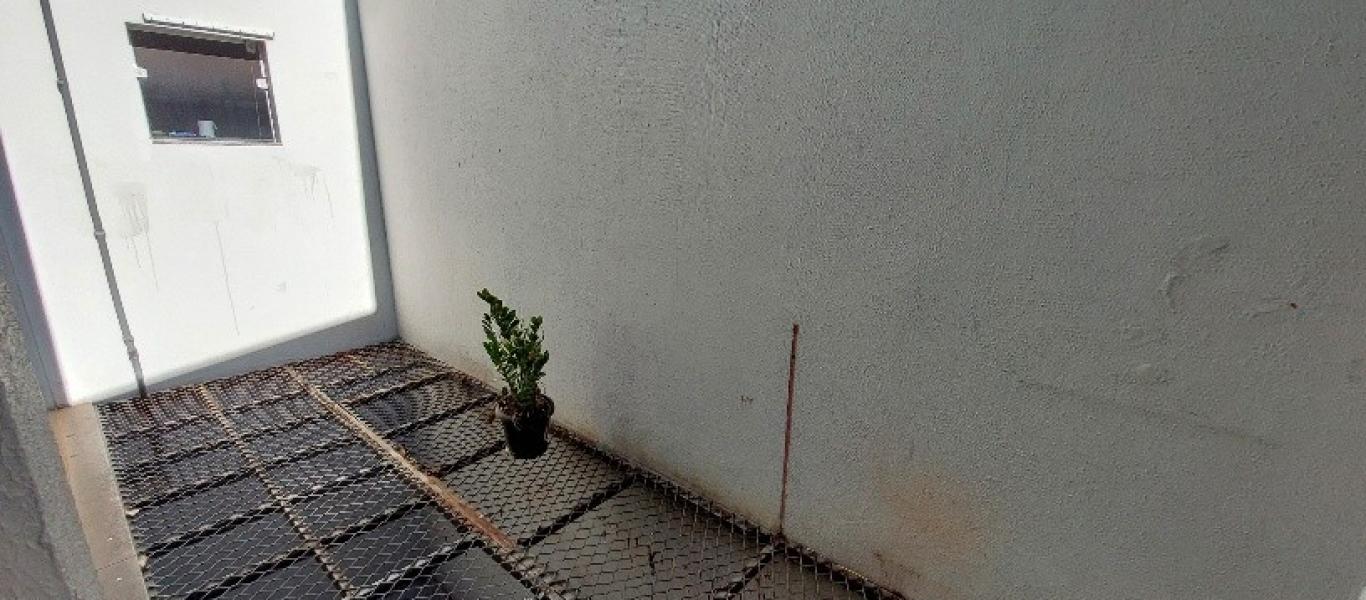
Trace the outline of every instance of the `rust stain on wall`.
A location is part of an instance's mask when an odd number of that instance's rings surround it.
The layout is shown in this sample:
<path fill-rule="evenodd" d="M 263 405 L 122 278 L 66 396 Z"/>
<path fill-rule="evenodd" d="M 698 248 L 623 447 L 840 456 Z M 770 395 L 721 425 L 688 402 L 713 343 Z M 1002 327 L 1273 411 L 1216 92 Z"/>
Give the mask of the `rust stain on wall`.
<path fill-rule="evenodd" d="M 891 583 L 912 597 L 930 597 L 950 600 L 969 597 L 972 588 L 978 588 L 987 570 L 994 518 L 990 509 L 962 480 L 937 468 L 916 468 L 905 476 L 897 477 L 898 468 L 878 468 L 878 497 L 891 517 L 886 530 L 893 532 L 892 551 L 874 553 L 883 571 L 874 577 Z M 956 582 L 951 589 L 944 581 Z"/>

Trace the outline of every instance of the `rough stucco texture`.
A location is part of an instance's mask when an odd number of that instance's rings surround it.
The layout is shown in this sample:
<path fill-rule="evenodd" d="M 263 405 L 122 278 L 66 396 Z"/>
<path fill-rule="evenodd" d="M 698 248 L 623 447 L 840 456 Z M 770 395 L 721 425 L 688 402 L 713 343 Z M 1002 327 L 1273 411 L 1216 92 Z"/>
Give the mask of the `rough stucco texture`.
<path fill-rule="evenodd" d="M 15 432 L 17 427 L 10 415 L 10 409 L 7 404 L 0 415 L 0 507 L 0 551 L 6 559 L 0 562 L 0 598 L 10 599 L 33 598 L 61 598 L 70 595 L 44 530 L 35 483 Z M 4 391 L 0 389 L 0 402 L 7 402 Z"/>
<path fill-rule="evenodd" d="M 38 389 L 18 321 L 18 311 L 13 303 L 7 269 L 0 263 L 0 600 L 79 598 L 98 598 L 94 573 L 48 422 L 46 410 L 47 402 Z"/>
<path fill-rule="evenodd" d="M 802 323 L 787 532 L 793 537 L 910 594 L 927 598 L 1355 599 L 1366 582 L 1366 402 L 1366 294 L 1366 218 L 1361 191 L 1366 188 L 1366 3 L 1264 2 L 775 3 L 515 3 L 363 2 L 361 8 L 402 335 L 457 365 L 492 378 L 480 354 L 476 289 L 487 286 L 548 321 L 550 388 L 565 421 L 771 525 L 776 520 L 789 326 Z"/>

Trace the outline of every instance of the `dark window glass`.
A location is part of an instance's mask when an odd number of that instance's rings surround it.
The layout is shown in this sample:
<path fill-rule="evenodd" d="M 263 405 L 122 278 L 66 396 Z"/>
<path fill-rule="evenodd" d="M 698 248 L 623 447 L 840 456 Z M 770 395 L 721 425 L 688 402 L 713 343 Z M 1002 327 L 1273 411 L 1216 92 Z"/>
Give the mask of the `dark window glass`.
<path fill-rule="evenodd" d="M 157 139 L 278 141 L 264 47 L 263 42 L 252 40 L 217 40 L 130 29 L 130 39 L 138 67 L 143 98 L 152 137 Z"/>

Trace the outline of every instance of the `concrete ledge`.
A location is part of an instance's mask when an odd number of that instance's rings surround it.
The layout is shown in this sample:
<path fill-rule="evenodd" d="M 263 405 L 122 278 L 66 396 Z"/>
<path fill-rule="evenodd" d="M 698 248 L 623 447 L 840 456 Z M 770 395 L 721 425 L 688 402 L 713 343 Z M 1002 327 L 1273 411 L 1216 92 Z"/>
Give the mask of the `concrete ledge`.
<path fill-rule="evenodd" d="M 87 404 L 51 411 L 50 421 L 83 531 L 90 549 L 92 561 L 97 570 L 97 580 L 103 597 L 109 599 L 148 599 L 139 559 L 133 543 L 115 481 L 105 442 L 94 406 Z"/>

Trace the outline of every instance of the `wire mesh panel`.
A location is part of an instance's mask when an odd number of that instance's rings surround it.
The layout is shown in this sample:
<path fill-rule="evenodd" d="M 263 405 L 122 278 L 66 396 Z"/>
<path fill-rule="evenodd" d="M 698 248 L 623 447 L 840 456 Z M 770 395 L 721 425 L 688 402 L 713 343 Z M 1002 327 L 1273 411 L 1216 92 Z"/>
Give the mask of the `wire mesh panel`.
<path fill-rule="evenodd" d="M 303 393 L 299 386 L 287 374 L 276 369 L 271 369 L 249 373 L 239 376 L 211 382 L 206 386 L 214 396 L 217 403 L 225 410 L 234 410 L 274 402 L 285 398 L 298 396 Z"/>
<path fill-rule="evenodd" d="M 180 498 L 141 509 L 130 517 L 130 531 L 148 554 L 158 554 L 190 543 L 198 538 L 216 531 L 225 530 L 251 519 L 279 511 L 263 482 L 254 476 L 251 476 L 207 488 Z"/>
<path fill-rule="evenodd" d="M 454 491 L 490 518 L 500 529 L 523 545 L 531 543 L 615 493 L 627 483 L 628 473 L 560 440 L 552 440 L 546 454 L 535 460 L 516 460 L 505 452 L 499 452 L 448 475 L 443 479 Z"/>
<path fill-rule="evenodd" d="M 239 454 L 232 447 L 220 447 L 213 450 L 186 456 L 165 462 L 140 463 L 134 468 L 126 469 L 120 475 L 120 486 L 124 500 L 134 508 L 140 508 L 165 502 L 192 493 L 196 490 L 236 480 L 248 474 Z"/>
<path fill-rule="evenodd" d="M 866 598 L 880 598 L 876 591 L 869 590 L 866 595 L 861 582 L 850 579 L 805 555 L 793 552 L 790 556 L 785 554 L 766 563 L 740 591 L 737 597 L 746 600 L 783 600 L 791 598 L 807 598 L 827 600 L 862 600 Z"/>
<path fill-rule="evenodd" d="M 746 569 L 759 561 L 763 545 L 733 529 L 733 526 L 646 486 L 631 486 L 574 520 L 536 545 L 529 553 L 549 571 L 552 578 L 583 597 L 623 599 L 632 598 L 707 598 L 743 579 Z"/>
<path fill-rule="evenodd" d="M 430 380 L 379 396 L 373 396 L 346 404 L 348 408 L 378 431 L 392 434 L 394 429 L 401 427 L 410 429 L 425 423 L 429 423 L 462 410 L 469 410 L 479 405 L 490 403 L 491 398 L 485 391 L 464 381 L 451 378 L 443 378 L 436 380 Z"/>
<path fill-rule="evenodd" d="M 296 368 L 309 383 L 318 387 L 328 398 L 341 403 L 355 402 L 451 376 L 452 372 L 435 360 L 403 343 L 387 343 L 299 363 Z"/>
<path fill-rule="evenodd" d="M 481 540 L 462 525 L 451 521 L 424 490 L 403 478 L 394 468 L 356 442 L 267 473 L 284 490 L 291 492 L 292 511 L 307 530 L 317 537 L 356 597 L 440 597 L 455 590 L 480 593 L 469 598 L 527 598 L 531 592 L 495 564 L 491 573 L 469 557 L 481 553 Z"/>
<path fill-rule="evenodd" d="M 455 470 L 467 463 L 498 453 L 504 445 L 501 430 L 491 424 L 492 406 L 484 405 L 440 419 L 410 427 L 393 428 L 387 436 L 404 454 L 428 474 L 440 476 Z"/>
<path fill-rule="evenodd" d="M 329 418 L 320 417 L 304 421 L 280 430 L 267 430 L 244 440 L 248 448 L 268 466 L 285 462 L 293 464 L 295 469 L 306 469 L 324 459 L 314 455 L 334 456 L 340 446 L 354 443 L 354 438 L 345 427 Z"/>
<path fill-rule="evenodd" d="M 347 444 L 336 448 L 327 448 L 310 456 L 271 468 L 268 472 L 268 477 L 287 494 L 301 494 L 346 475 L 353 474 L 368 467 L 377 467 L 383 463 L 379 457 L 365 445 L 349 439 Z"/>
<path fill-rule="evenodd" d="M 227 445 L 228 439 L 221 427 L 213 420 L 205 418 L 185 421 L 175 427 L 162 431 L 134 430 L 109 442 L 110 453 L 115 469 L 125 472 L 136 472 L 144 469 L 144 465 L 156 462 L 166 462 L 187 457 L 197 452 Z"/>
<path fill-rule="evenodd" d="M 403 480 L 386 465 L 376 465 L 348 473 L 340 474 L 313 488 L 305 495 L 298 496 L 293 509 L 307 525 L 323 539 L 338 538 L 346 534 L 349 528 L 375 516 L 390 508 L 424 498 L 422 494 L 410 484 Z"/>
<path fill-rule="evenodd" d="M 287 429 L 297 424 L 323 416 L 323 411 L 313 399 L 303 393 L 275 397 L 258 403 L 235 409 L 225 410 L 225 415 L 239 433 L 246 437 L 260 432 Z"/>
<path fill-rule="evenodd" d="M 415 363 L 388 367 L 381 369 L 370 369 L 374 374 L 364 378 L 353 379 L 345 378 L 319 386 L 325 395 L 341 403 L 352 402 L 442 379 L 450 376 L 449 372 L 436 365 L 423 361 Z"/>
<path fill-rule="evenodd" d="M 153 394 L 146 398 L 138 398 L 122 402 L 100 405 L 99 416 L 107 435 L 113 441 L 127 434 L 139 432 L 160 433 L 172 431 L 185 422 L 209 418 L 208 408 L 192 390 L 178 389 Z"/>
<path fill-rule="evenodd" d="M 129 505 L 130 528 L 141 556 L 151 596 L 197 598 L 423 598 L 428 597 L 527 598 L 535 595 L 488 554 L 483 540 L 438 510 L 428 491 L 403 476 L 287 378 L 268 372 L 215 382 L 201 389 L 211 402 L 191 402 L 193 394 L 160 395 L 140 401 L 136 413 L 120 403 L 100 406 L 122 496 Z M 141 417 L 146 414 L 166 416 L 195 427 L 165 427 Z M 157 402 L 169 401 L 203 411 L 167 410 Z"/>
<path fill-rule="evenodd" d="M 530 598 L 534 595 L 504 569 L 480 549 L 470 549 L 448 556 L 442 554 L 406 572 L 405 578 L 381 582 L 363 591 L 358 597 L 380 598 L 388 600 L 442 598 L 493 598 L 510 599 Z"/>
<path fill-rule="evenodd" d="M 235 576 L 241 578 L 261 568 L 261 564 L 288 560 L 289 556 L 302 557 L 307 553 L 303 548 L 303 539 L 292 529 L 284 514 L 275 513 L 195 540 L 172 551 L 149 557 L 145 566 L 147 582 L 153 593 L 168 597 L 186 596 L 196 593 L 207 595 L 208 591 L 220 586 L 222 582 Z"/>
<path fill-rule="evenodd" d="M 234 600 L 242 600 L 266 598 L 286 598 L 307 600 L 339 598 L 339 592 L 323 564 L 315 556 L 301 555 L 298 560 L 264 572 L 257 578 L 226 589 L 218 598 Z"/>
<path fill-rule="evenodd" d="M 422 379 L 375 394 L 358 397 L 345 405 L 350 412 L 379 434 L 390 439 L 399 450 L 428 474 L 439 476 L 500 450 L 502 443 L 502 431 L 492 424 L 492 398 L 486 389 L 448 372 L 443 377 Z M 392 364 L 399 361 L 389 360 L 378 364 Z"/>
<path fill-rule="evenodd" d="M 456 555 L 474 546 L 475 537 L 470 532 L 451 523 L 439 510 L 428 503 L 418 502 L 393 506 L 373 528 L 366 531 L 366 535 L 358 535 L 339 544 L 335 550 L 340 565 L 352 580 L 362 586 L 374 584 L 385 580 L 392 574 L 400 578 L 414 564 L 439 552 Z"/>
<path fill-rule="evenodd" d="M 545 455 L 533 460 L 512 460 L 492 414 L 493 390 L 402 343 L 388 343 L 99 407 L 116 476 L 153 597 L 220 598 L 756 598 L 891 598 L 896 597 L 671 483 L 558 429 Z"/>

